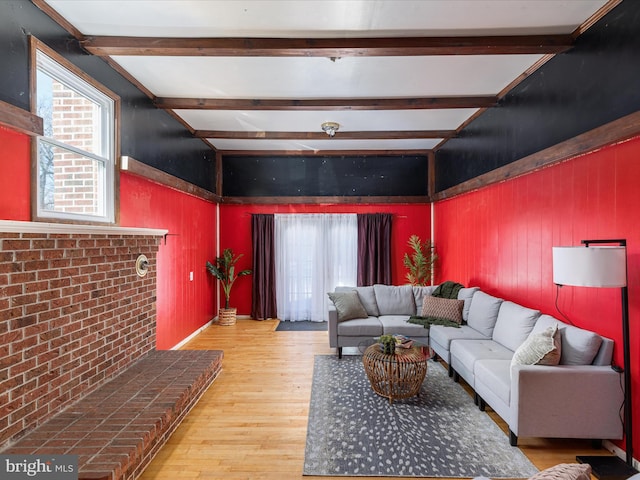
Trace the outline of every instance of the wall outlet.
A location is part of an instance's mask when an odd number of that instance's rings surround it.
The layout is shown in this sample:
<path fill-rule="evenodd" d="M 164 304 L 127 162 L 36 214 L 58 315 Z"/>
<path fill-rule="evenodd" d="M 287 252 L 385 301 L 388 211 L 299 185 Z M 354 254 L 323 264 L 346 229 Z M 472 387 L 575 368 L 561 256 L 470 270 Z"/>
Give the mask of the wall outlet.
<path fill-rule="evenodd" d="M 189 280 L 192 281 L 193 281 L 194 277 L 193 271 L 191 271 L 189 275 Z"/>

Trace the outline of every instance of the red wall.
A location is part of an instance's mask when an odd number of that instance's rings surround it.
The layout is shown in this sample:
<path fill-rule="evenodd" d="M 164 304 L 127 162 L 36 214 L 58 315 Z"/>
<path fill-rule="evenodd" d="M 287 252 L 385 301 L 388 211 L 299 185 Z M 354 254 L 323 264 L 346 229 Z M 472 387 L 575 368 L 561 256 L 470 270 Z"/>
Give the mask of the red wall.
<path fill-rule="evenodd" d="M 375 204 L 341 205 L 330 204 L 316 205 L 220 205 L 220 250 L 229 247 L 236 253 L 244 254 L 238 265 L 238 269 L 251 268 L 252 264 L 251 225 L 251 214 L 257 213 L 394 213 L 392 224 L 392 283 L 397 284 L 404 284 L 406 271 L 402 263 L 402 258 L 405 252 L 410 252 L 406 242 L 412 234 L 418 234 L 422 240 L 430 239 L 430 204 Z M 231 304 L 238 308 L 238 315 L 248 315 L 251 311 L 251 277 L 240 278 L 234 286 L 231 295 Z"/>
<path fill-rule="evenodd" d="M 0 126 L 0 219 L 7 220 L 27 221 L 30 219 L 30 137 Z"/>
<path fill-rule="evenodd" d="M 120 181 L 120 217 L 122 226 L 129 226 L 165 229 L 170 232 L 165 241 L 161 240 L 157 260 L 157 349 L 171 348 L 215 317 L 215 284 L 205 268 L 206 261 L 215 259 L 216 204 L 198 198 L 122 171 Z M 193 280 L 189 279 L 193 271 Z"/>
<path fill-rule="evenodd" d="M 167 229 L 170 234 L 165 242 L 161 241 L 157 258 L 157 349 L 171 348 L 212 319 L 215 315 L 215 284 L 206 271 L 205 262 L 214 258 L 216 229 L 216 204 L 211 203 L 122 171 L 120 181 L 120 206 L 121 226 Z M 30 221 L 30 137 L 0 126 L 0 219 Z M 188 279 L 190 271 L 194 276 L 193 282 Z"/>
<path fill-rule="evenodd" d="M 555 307 L 556 288 L 552 281 L 552 247 L 578 245 L 582 239 L 627 238 L 630 311 L 633 411 L 640 411 L 640 232 L 638 190 L 640 179 L 640 136 L 633 139 L 518 178 L 435 204 L 434 221 L 435 243 L 441 255 L 441 267 L 438 271 L 439 280 L 452 279 L 467 285 L 479 286 L 489 293 L 538 309 L 562 319 Z M 620 289 L 562 287 L 559 292 L 559 307 L 574 324 L 595 331 L 616 341 L 615 362 L 622 366 Z M 640 444 L 640 424 L 636 423 L 634 438 L 636 444 Z"/>

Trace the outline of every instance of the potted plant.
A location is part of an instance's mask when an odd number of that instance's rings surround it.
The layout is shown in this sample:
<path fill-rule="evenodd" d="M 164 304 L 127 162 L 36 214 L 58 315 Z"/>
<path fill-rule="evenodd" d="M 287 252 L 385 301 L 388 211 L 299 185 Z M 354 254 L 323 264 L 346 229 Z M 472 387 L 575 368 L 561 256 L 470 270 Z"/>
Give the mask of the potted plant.
<path fill-rule="evenodd" d="M 396 340 L 393 335 L 385 334 L 378 338 L 379 344 L 380 342 L 381 351 L 386 354 L 395 354 Z"/>
<path fill-rule="evenodd" d="M 404 254 L 403 264 L 409 270 L 406 274 L 406 279 L 411 285 L 424 286 L 430 284 L 434 265 L 437 258 L 435 252 L 435 248 L 430 240 L 422 242 L 418 235 L 412 235 L 407 242 L 414 252 L 410 255 L 407 253 Z"/>
<path fill-rule="evenodd" d="M 206 266 L 207 270 L 217 279 L 222 283 L 225 299 L 225 304 L 224 308 L 220 308 L 218 319 L 220 325 L 232 325 L 236 323 L 236 308 L 231 308 L 229 302 L 231 290 L 233 285 L 238 278 L 253 273 L 249 268 L 241 271 L 236 274 L 235 269 L 235 265 L 239 259 L 244 255 L 242 254 L 235 255 L 230 247 L 223 251 L 222 256 L 216 258 L 214 264 L 207 261 Z"/>

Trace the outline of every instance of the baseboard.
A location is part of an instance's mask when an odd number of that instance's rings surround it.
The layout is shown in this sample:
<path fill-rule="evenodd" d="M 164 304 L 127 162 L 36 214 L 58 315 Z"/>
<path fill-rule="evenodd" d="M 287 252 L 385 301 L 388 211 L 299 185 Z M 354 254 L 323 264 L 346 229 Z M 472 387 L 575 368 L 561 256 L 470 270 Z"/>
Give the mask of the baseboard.
<path fill-rule="evenodd" d="M 603 448 L 604 448 L 617 456 L 622 460 L 626 461 L 626 455 L 624 451 L 610 441 L 605 439 L 602 443 Z M 632 462 L 633 466 L 636 470 L 640 471 L 640 463 L 637 459 L 633 458 Z"/>
<path fill-rule="evenodd" d="M 195 331 L 187 337 L 177 344 L 170 349 L 171 350 L 177 350 L 179 349 L 191 340 L 200 333 L 206 328 L 210 326 L 213 322 L 217 320 L 217 317 L 214 318 Z"/>

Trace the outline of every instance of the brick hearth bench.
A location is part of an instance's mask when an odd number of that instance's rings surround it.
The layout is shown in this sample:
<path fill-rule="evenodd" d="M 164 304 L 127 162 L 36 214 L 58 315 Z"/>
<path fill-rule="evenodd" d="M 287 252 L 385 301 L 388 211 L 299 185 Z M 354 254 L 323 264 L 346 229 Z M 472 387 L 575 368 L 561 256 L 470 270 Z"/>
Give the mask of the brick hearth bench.
<path fill-rule="evenodd" d="M 139 476 L 196 402 L 214 380 L 221 369 L 223 352 L 219 351 L 154 351 L 130 366 L 114 378 L 37 428 L 3 451 L 2 454 L 79 454 L 79 480 L 130 480 Z"/>

